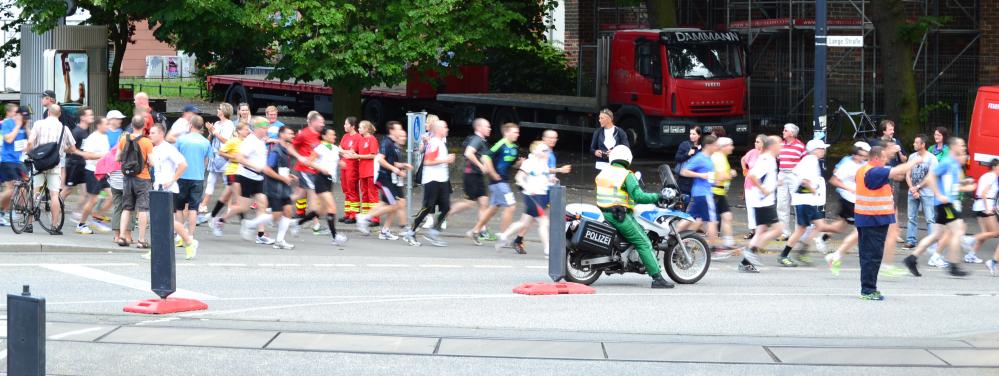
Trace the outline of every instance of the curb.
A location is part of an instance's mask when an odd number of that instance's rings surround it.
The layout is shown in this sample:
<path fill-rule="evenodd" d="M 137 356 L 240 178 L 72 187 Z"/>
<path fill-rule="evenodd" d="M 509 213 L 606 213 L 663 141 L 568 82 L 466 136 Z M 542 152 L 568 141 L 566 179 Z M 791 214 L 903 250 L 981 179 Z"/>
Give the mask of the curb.
<path fill-rule="evenodd" d="M 117 253 L 142 253 L 143 250 L 122 247 L 118 248 L 87 246 L 64 244 L 21 243 L 0 244 L 0 253 Z"/>

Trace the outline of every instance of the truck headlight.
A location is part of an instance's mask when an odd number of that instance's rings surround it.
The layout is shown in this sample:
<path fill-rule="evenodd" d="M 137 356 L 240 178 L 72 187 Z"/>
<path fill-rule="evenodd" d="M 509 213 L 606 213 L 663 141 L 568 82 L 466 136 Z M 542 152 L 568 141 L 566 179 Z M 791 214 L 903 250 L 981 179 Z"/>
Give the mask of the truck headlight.
<path fill-rule="evenodd" d="M 749 131 L 749 125 L 747 124 L 736 125 L 736 132 L 739 133 L 748 133 Z"/>

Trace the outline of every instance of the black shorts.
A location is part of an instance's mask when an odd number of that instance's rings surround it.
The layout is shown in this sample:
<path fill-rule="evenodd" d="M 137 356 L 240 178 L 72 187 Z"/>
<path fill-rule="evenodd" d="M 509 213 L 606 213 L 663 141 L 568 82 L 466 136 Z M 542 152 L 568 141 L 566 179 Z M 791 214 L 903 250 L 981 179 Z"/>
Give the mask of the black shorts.
<path fill-rule="evenodd" d="M 975 215 L 980 218 L 986 218 L 991 217 L 996 215 L 995 212 L 975 211 Z"/>
<path fill-rule="evenodd" d="M 934 223 L 942 225 L 945 225 L 956 220 L 960 220 L 960 212 L 956 210 L 950 202 L 946 204 L 938 205 L 935 206 L 935 214 Z"/>
<path fill-rule="evenodd" d="M 236 178 L 239 175 L 232 174 L 234 175 L 224 175 L 225 186 L 226 185 L 228 186 L 237 183 Z"/>
<path fill-rule="evenodd" d="M 855 204 L 848 201 L 840 197 L 839 202 L 839 211 L 837 215 L 848 222 L 853 222 L 855 214 Z"/>
<path fill-rule="evenodd" d="M 152 185 L 151 181 L 133 176 L 125 176 L 123 188 L 123 210 L 132 211 L 145 212 L 149 212 L 149 191 Z"/>
<path fill-rule="evenodd" d="M 272 212 L 276 213 L 283 211 L 285 206 L 291 206 L 291 201 L 290 197 L 286 196 L 267 195 L 268 205 Z"/>
<path fill-rule="evenodd" d="M 535 218 L 545 216 L 549 206 L 549 196 L 547 195 L 524 195 L 524 200 L 525 214 Z"/>
<path fill-rule="evenodd" d="M 380 180 L 375 183 L 377 188 L 380 193 L 380 200 L 385 203 L 390 205 L 394 205 L 398 199 L 402 199 L 406 197 L 401 186 L 399 186 L 390 182 L 385 182 Z"/>
<path fill-rule="evenodd" d="M 471 173 L 463 175 L 463 182 L 465 197 L 470 200 L 478 200 L 478 198 L 488 196 L 486 189 L 486 183 L 483 176 L 484 175 Z"/>
<path fill-rule="evenodd" d="M 332 177 L 321 173 L 316 174 L 312 175 L 314 185 L 314 189 L 316 194 L 320 194 L 330 192 L 332 191 Z"/>
<path fill-rule="evenodd" d="M 719 218 L 722 214 L 731 212 L 731 210 L 725 195 L 714 194 L 714 200 L 715 204 L 716 214 Z"/>
<path fill-rule="evenodd" d="M 67 162 L 65 166 L 66 171 L 65 182 L 65 186 L 71 187 L 86 184 L 86 173 L 85 164 L 71 163 Z"/>
<path fill-rule="evenodd" d="M 0 183 L 4 183 L 9 181 L 13 181 L 23 179 L 26 177 L 26 172 L 23 164 L 15 162 L 4 162 L 0 164 Z"/>
<path fill-rule="evenodd" d="M 298 184 L 300 188 L 312 190 L 317 190 L 316 181 L 321 174 L 304 172 L 300 171 L 295 171 L 298 176 Z"/>
<path fill-rule="evenodd" d="M 449 182 L 440 182 L 432 181 L 424 184 L 423 199 L 423 208 L 432 210 L 435 206 L 439 212 L 446 212 L 450 211 L 450 198 L 451 188 Z"/>
<path fill-rule="evenodd" d="M 779 222 L 777 214 L 776 205 L 773 205 L 765 207 L 753 208 L 755 217 L 755 221 L 757 226 L 764 225 L 771 225 Z"/>
<path fill-rule="evenodd" d="M 100 193 L 103 189 L 109 188 L 107 178 L 100 180 L 96 179 L 95 173 L 93 171 L 85 170 L 86 186 L 86 192 L 91 195 L 96 195 Z"/>
<path fill-rule="evenodd" d="M 814 221 L 825 219 L 825 213 L 824 206 L 802 205 L 795 205 L 794 208 L 797 226 L 806 227 L 811 226 Z"/>
<path fill-rule="evenodd" d="M 255 195 L 263 193 L 263 181 L 254 180 L 241 175 L 236 175 L 236 181 L 240 186 L 240 193 L 242 197 L 247 198 L 253 198 Z"/>
<path fill-rule="evenodd" d="M 205 185 L 204 181 L 197 180 L 179 179 L 178 182 L 179 192 L 175 197 L 175 211 L 181 211 L 185 209 L 196 210 L 200 204 L 203 197 Z"/>

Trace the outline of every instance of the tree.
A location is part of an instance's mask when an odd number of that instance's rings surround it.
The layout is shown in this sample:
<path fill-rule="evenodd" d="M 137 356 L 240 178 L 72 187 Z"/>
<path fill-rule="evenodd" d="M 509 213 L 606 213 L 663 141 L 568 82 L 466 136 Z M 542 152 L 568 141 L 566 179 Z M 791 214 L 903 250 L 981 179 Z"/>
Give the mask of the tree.
<path fill-rule="evenodd" d="M 649 18 L 650 27 L 655 28 L 672 28 L 678 26 L 675 0 L 644 0 Z"/>
<path fill-rule="evenodd" d="M 309 1 L 275 0 L 248 4 L 248 14 L 256 15 L 255 24 L 278 47 L 273 78 L 301 81 L 318 80 L 333 88 L 334 118 L 360 114 L 360 89 L 381 84 L 393 85 L 403 81 L 410 66 L 445 74 L 455 73 L 458 66 L 483 62 L 487 48 L 506 45 L 517 39 L 510 26 L 523 20 L 522 16 L 509 10 L 499 0 L 374 0 L 361 2 L 349 0 Z"/>
<path fill-rule="evenodd" d="M 919 131 L 919 112 L 913 65 L 913 50 L 912 29 L 908 26 L 904 0 L 880 0 L 869 2 L 869 8 L 871 19 L 875 27 L 880 45 L 882 68 L 882 82 L 884 86 L 884 95 L 885 113 L 888 118 L 895 120 L 900 135 L 905 138 L 913 138 Z"/>

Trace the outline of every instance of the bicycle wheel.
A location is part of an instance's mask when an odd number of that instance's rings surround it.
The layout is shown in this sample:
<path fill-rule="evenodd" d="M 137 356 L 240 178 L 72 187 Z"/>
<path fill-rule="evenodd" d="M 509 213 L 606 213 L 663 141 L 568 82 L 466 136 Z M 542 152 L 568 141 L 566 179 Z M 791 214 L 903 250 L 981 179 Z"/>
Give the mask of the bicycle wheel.
<path fill-rule="evenodd" d="M 44 190 L 37 202 L 37 206 L 35 212 L 35 218 L 42 228 L 50 232 L 61 231 L 63 225 L 65 214 L 65 206 L 61 197 L 56 197 L 59 201 L 59 208 L 58 215 L 53 216 L 53 206 L 51 200 L 50 195 L 48 190 Z"/>
<path fill-rule="evenodd" d="M 827 121 L 826 130 L 826 142 L 830 144 L 835 144 L 842 140 L 844 124 L 843 123 L 843 116 L 838 112 L 828 117 Z"/>
<path fill-rule="evenodd" d="M 14 186 L 10 204 L 9 219 L 12 229 L 15 234 L 21 234 L 30 225 L 32 214 L 32 207 L 29 188 L 24 185 L 18 184 Z"/>

